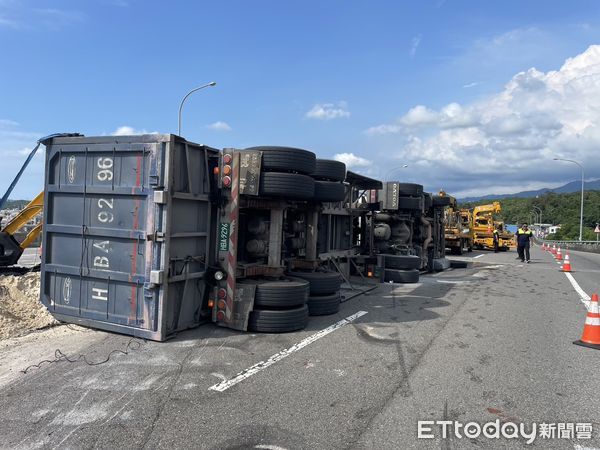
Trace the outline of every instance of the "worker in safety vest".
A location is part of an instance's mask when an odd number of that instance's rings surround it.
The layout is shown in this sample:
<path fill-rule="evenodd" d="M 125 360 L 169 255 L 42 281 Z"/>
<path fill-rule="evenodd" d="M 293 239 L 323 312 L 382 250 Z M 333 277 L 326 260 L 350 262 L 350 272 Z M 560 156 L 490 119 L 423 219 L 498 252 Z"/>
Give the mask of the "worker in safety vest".
<path fill-rule="evenodd" d="M 522 262 L 530 263 L 530 242 L 533 236 L 532 231 L 528 229 L 528 224 L 524 223 L 521 228 L 519 228 L 516 234 L 518 255 Z"/>
<path fill-rule="evenodd" d="M 493 232 L 493 238 L 494 252 L 497 253 L 498 253 L 499 249 L 499 231 L 496 227 Z"/>

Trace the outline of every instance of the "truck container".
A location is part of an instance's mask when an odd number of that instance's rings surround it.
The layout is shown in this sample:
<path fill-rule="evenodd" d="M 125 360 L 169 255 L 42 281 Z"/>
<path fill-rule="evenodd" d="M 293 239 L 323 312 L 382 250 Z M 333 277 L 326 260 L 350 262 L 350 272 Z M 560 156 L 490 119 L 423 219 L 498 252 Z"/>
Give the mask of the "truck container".
<path fill-rule="evenodd" d="M 218 161 L 218 150 L 206 146 L 194 144 L 174 135 L 142 135 L 144 136 L 55 138 L 47 142 L 41 278 L 41 301 L 57 319 L 156 340 L 163 340 L 176 331 L 192 327 L 211 319 L 207 304 L 208 285 L 203 282 L 209 267 L 215 263 L 215 238 L 216 208 L 210 197 L 216 192 L 210 176 Z"/>

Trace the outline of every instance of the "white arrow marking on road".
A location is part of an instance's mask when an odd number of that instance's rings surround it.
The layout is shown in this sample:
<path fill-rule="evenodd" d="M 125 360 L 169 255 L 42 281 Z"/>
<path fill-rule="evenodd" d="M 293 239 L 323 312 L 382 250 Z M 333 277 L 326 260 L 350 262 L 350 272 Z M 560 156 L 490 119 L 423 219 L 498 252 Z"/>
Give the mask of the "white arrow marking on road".
<path fill-rule="evenodd" d="M 308 337 L 291 347 L 273 355 L 267 361 L 262 361 L 241 372 L 230 380 L 225 380 L 208 388 L 211 390 L 222 392 L 270 366 L 323 337 L 365 315 L 367 311 L 360 311 L 347 317 L 316 333 Z"/>

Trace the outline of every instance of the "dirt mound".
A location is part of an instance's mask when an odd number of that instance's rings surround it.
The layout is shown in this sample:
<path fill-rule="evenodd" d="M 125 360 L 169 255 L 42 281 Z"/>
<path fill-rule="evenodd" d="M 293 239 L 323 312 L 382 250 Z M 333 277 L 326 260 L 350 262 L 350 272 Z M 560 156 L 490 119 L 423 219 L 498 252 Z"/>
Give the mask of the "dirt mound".
<path fill-rule="evenodd" d="M 19 336 L 34 330 L 46 327 L 57 322 L 39 301 L 40 279 L 40 273 L 30 273 L 20 276 L 0 276 L 0 339 Z"/>

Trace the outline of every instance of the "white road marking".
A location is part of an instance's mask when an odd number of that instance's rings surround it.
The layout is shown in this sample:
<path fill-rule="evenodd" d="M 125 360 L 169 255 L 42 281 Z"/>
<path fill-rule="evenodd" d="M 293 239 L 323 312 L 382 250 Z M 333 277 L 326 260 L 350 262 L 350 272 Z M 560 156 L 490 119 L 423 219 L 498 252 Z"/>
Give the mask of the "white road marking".
<path fill-rule="evenodd" d="M 588 310 L 589 308 L 590 300 L 591 300 L 590 296 L 583 290 L 574 278 L 571 273 L 565 272 L 565 276 L 566 276 L 579 296 L 581 301 L 585 305 Z"/>
<path fill-rule="evenodd" d="M 258 449 L 275 450 L 287 450 L 286 448 L 275 445 L 265 444 L 257 444 L 259 445 L 255 445 L 254 448 Z"/>
<path fill-rule="evenodd" d="M 485 256 L 485 254 L 481 254 L 476 256 L 472 259 L 475 259 Z"/>
<path fill-rule="evenodd" d="M 594 447 L 588 447 L 582 446 L 578 444 L 575 444 L 574 447 L 575 450 L 600 450 Z"/>
<path fill-rule="evenodd" d="M 261 371 L 321 338 L 365 315 L 367 311 L 360 311 L 343 319 L 320 331 L 306 338 L 298 343 L 271 356 L 268 360 L 260 362 L 246 369 L 238 374 L 230 380 L 225 380 L 208 388 L 211 390 L 222 392 L 237 384 L 255 374 Z"/>

